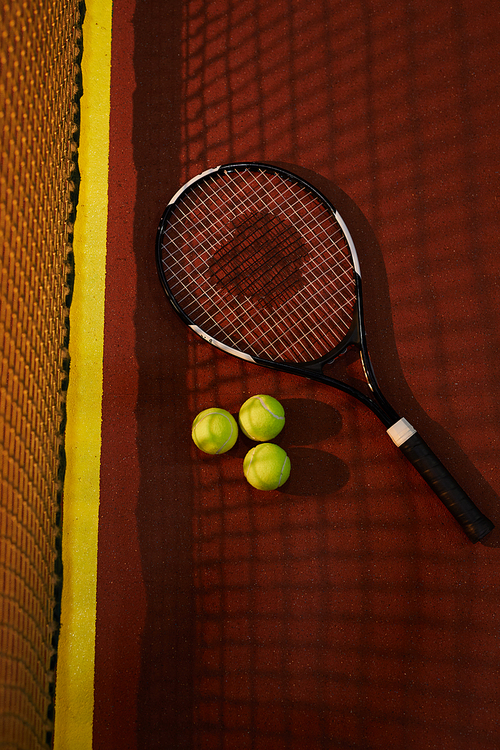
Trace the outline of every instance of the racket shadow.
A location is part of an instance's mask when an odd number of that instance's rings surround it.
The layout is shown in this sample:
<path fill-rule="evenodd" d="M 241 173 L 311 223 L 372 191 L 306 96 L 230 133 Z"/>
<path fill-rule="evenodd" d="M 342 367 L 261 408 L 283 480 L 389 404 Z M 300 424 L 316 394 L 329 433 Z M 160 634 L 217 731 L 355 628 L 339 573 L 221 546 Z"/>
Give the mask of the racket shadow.
<path fill-rule="evenodd" d="M 385 396 L 398 412 L 404 414 L 429 444 L 435 448 L 437 454 L 468 495 L 479 503 L 482 510 L 497 526 L 488 537 L 480 542 L 486 546 L 500 547 L 500 526 L 499 498 L 471 460 L 449 433 L 429 416 L 415 397 L 405 378 L 398 352 L 393 325 L 393 311 L 391 306 L 389 285 L 382 251 L 370 224 L 360 209 L 342 189 L 321 175 L 295 164 L 274 162 L 275 166 L 292 171 L 309 182 L 323 193 L 339 211 L 350 228 L 360 259 L 363 281 L 363 293 L 368 346 L 380 387 Z M 406 465 L 406 460 L 401 456 L 402 465 L 413 477 L 413 470 Z M 436 513 L 442 512 L 439 505 L 435 503 Z M 333 366 L 346 366 L 341 360 Z M 427 492 L 426 486 L 422 484 L 422 491 Z M 430 507 L 435 499 L 430 498 Z"/>

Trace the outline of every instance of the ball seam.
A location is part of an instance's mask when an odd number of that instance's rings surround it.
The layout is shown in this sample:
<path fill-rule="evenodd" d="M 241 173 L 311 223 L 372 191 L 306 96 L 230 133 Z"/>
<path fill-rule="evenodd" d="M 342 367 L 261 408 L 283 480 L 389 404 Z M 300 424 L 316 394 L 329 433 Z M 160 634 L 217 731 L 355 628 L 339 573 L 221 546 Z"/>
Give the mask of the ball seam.
<path fill-rule="evenodd" d="M 231 431 L 229 436 L 220 448 L 217 450 L 216 455 L 220 454 L 223 450 L 223 449 L 232 438 L 233 434 L 233 426 L 231 420 L 224 414 L 220 415 L 223 416 L 226 421 L 229 422 L 230 429 Z"/>
<path fill-rule="evenodd" d="M 287 455 L 286 454 L 281 469 L 278 486 L 278 489 L 281 485 L 281 482 L 286 464 L 287 459 Z"/>
<path fill-rule="evenodd" d="M 285 417 L 274 413 L 262 400 L 260 396 L 255 397 L 258 399 L 261 405 L 269 414 L 275 418 L 280 420 L 284 420 Z"/>
<path fill-rule="evenodd" d="M 229 436 L 226 440 L 222 445 L 216 452 L 214 455 L 219 455 L 223 449 L 227 444 L 232 439 L 234 431 L 233 426 L 231 421 L 225 414 L 221 414 L 217 409 L 213 409 L 202 417 L 196 424 L 191 432 L 194 432 L 197 426 L 203 421 L 213 415 L 216 414 L 223 417 L 229 424 L 231 432 Z"/>

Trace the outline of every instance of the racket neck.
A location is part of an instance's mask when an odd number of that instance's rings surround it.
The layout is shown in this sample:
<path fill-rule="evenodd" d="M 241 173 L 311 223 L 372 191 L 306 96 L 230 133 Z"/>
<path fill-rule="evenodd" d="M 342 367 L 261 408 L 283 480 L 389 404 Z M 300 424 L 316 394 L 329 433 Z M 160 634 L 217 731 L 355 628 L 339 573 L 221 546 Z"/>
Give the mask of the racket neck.
<path fill-rule="evenodd" d="M 358 273 L 355 273 L 356 290 L 357 300 L 357 312 L 356 310 L 357 321 L 358 339 L 356 343 L 359 349 L 361 363 L 366 381 L 374 397 L 384 416 L 382 420 L 385 425 L 390 426 L 399 420 L 399 416 L 380 390 L 374 371 L 368 351 L 364 321 L 364 315 L 361 278 Z M 381 419 L 380 414 L 376 415 Z"/>
<path fill-rule="evenodd" d="M 294 374 L 302 377 L 306 376 L 307 378 L 337 389 L 356 399 L 372 411 L 386 427 L 390 427 L 394 422 L 399 420 L 399 417 L 388 403 L 390 413 L 387 413 L 378 402 L 363 393 L 357 389 L 342 381 L 325 374 L 322 370 L 320 365 L 295 367 L 293 364 L 285 363 L 275 363 L 271 364 L 265 361 L 254 359 L 254 362 L 265 367 L 271 367 L 290 374 Z"/>

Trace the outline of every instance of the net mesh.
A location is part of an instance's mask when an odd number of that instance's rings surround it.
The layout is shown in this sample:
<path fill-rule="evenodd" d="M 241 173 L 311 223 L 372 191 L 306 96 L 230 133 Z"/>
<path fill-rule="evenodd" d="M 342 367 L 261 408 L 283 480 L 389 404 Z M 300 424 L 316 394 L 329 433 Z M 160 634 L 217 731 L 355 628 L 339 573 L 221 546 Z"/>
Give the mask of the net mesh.
<path fill-rule="evenodd" d="M 67 357 L 67 309 L 70 294 L 72 222 L 78 182 L 76 164 L 81 42 L 82 5 L 76 0 L 52 0 L 20 2 L 13 0 L 0 6 L 0 132 L 1 156 L 0 207 L 1 288 L 0 293 L 0 485 L 0 742 L 2 748 L 46 748 L 52 737 L 53 676 L 55 665 L 60 577 L 59 535 L 62 476 L 64 469 L 63 431 Z"/>

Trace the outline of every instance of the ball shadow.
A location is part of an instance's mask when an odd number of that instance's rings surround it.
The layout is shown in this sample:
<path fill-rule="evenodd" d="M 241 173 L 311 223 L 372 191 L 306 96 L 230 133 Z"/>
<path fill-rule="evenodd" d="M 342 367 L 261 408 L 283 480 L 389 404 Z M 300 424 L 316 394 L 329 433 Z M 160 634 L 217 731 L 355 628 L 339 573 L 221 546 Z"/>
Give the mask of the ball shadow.
<path fill-rule="evenodd" d="M 350 474 L 347 464 L 336 456 L 318 449 L 301 446 L 294 446 L 287 451 L 291 462 L 291 470 L 290 477 L 284 486 L 280 490 L 283 494 L 295 496 L 318 496 L 329 495 L 343 488 L 349 480 Z"/>
<path fill-rule="evenodd" d="M 302 398 L 279 399 L 285 410 L 285 425 L 281 433 L 269 441 L 279 445 L 288 452 L 291 446 L 311 445 L 320 443 L 340 433 L 342 426 L 342 418 L 340 413 L 333 407 L 323 402 L 315 400 Z M 257 443 L 244 435 L 240 430 L 237 443 L 230 451 L 231 455 L 243 458 L 248 451 Z M 233 417 L 238 421 L 238 413 L 233 413 Z"/>
<path fill-rule="evenodd" d="M 342 418 L 340 413 L 333 407 L 321 401 L 302 398 L 280 399 L 285 411 L 285 427 L 276 440 L 287 451 L 289 446 L 298 446 L 318 444 L 340 433 L 342 426 Z"/>

